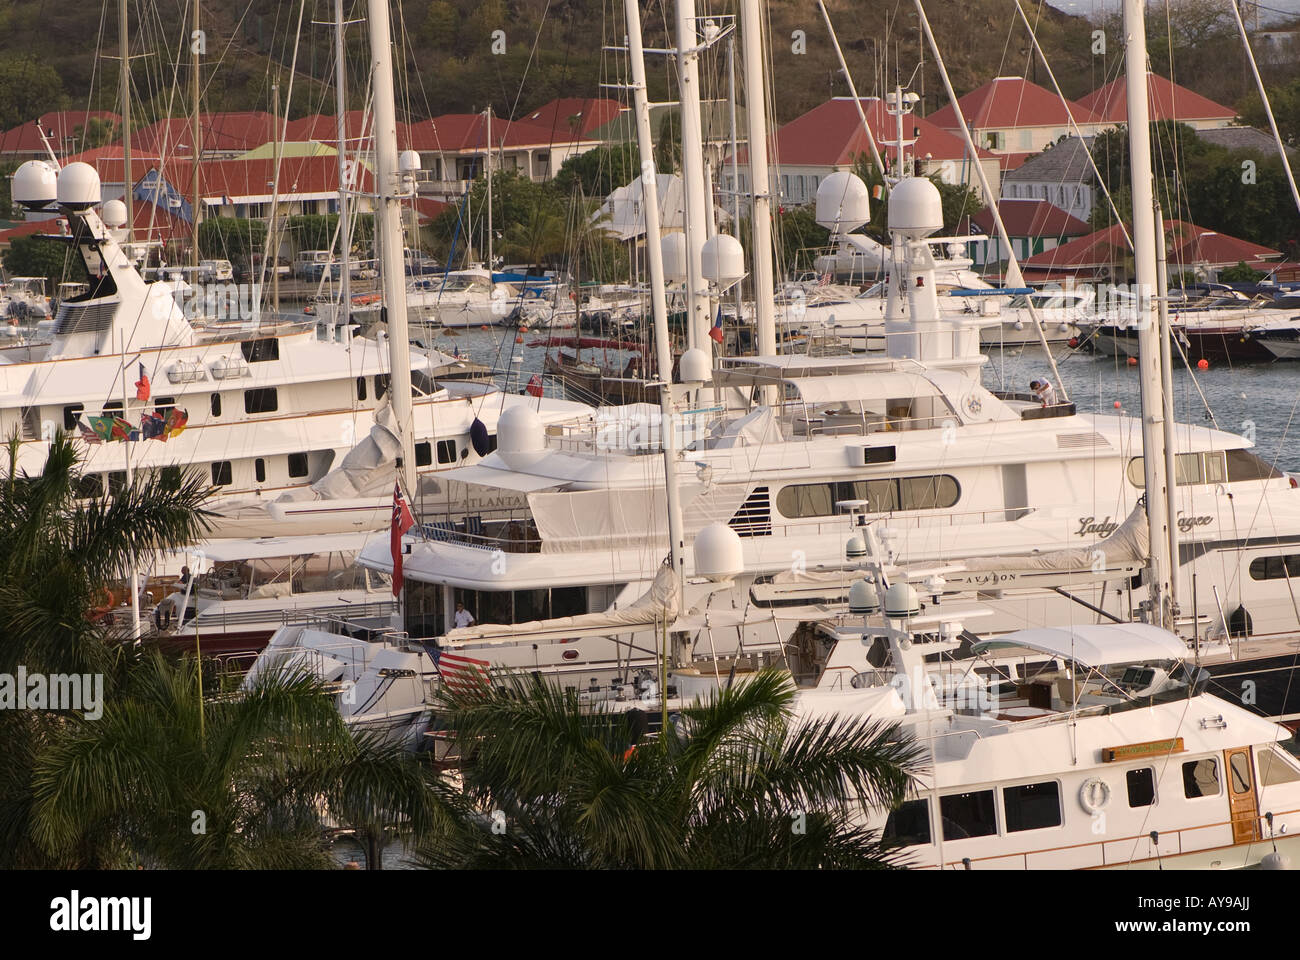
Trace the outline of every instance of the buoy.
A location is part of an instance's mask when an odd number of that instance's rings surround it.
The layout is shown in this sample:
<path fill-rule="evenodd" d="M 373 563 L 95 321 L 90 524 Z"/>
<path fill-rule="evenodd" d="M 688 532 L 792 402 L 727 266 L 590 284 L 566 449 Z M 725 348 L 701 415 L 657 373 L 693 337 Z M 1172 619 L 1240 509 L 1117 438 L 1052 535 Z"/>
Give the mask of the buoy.
<path fill-rule="evenodd" d="M 1127 366 L 1137 366 L 1138 362 L 1137 358 L 1133 357 L 1129 357 L 1127 360 Z"/>
<path fill-rule="evenodd" d="M 1079 339 L 1076 337 L 1071 337 L 1068 341 L 1068 345 L 1072 348 L 1077 348 L 1079 345 Z"/>
<path fill-rule="evenodd" d="M 1198 369 L 1203 371 L 1209 369 L 1209 362 L 1206 358 L 1201 358 L 1197 363 Z"/>
<path fill-rule="evenodd" d="M 1114 408 L 1119 410 L 1122 406 L 1121 401 L 1117 400 L 1115 401 L 1114 402 Z"/>
<path fill-rule="evenodd" d="M 481 330 L 486 331 L 490 328 L 485 324 L 481 326 Z"/>
<path fill-rule="evenodd" d="M 518 344 L 524 343 L 524 337 L 521 335 L 517 335 L 514 341 Z"/>

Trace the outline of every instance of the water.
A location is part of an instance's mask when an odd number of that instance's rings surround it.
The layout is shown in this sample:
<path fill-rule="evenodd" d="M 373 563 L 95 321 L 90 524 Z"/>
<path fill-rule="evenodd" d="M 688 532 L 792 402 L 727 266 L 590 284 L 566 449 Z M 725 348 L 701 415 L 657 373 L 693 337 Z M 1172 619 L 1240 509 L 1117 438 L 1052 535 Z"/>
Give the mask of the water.
<path fill-rule="evenodd" d="M 1281 362 L 1270 364 L 1242 365 L 1218 364 L 1195 374 L 1219 428 L 1254 439 L 1258 456 L 1284 470 L 1300 472 L 1300 363 Z M 1138 369 L 1127 365 L 1126 359 L 1100 358 L 1083 351 L 1056 350 L 1061 379 L 1080 412 L 1136 415 L 1140 411 Z M 1041 375 L 1050 378 L 1050 369 L 1040 348 L 1026 348 L 1023 353 L 991 354 L 984 380 L 987 387 L 1001 389 L 1004 376 L 1008 388 L 1028 393 L 1028 381 Z M 1189 371 L 1176 359 L 1173 373 L 1175 397 L 1174 414 L 1177 422 L 1212 426 Z M 1113 406 L 1118 399 L 1122 411 Z"/>

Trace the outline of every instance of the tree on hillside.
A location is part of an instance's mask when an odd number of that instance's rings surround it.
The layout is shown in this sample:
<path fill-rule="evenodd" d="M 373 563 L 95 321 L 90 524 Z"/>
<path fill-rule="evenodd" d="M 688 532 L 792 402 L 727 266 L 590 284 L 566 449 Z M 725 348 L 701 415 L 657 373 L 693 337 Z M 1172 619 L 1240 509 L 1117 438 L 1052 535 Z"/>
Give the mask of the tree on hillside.
<path fill-rule="evenodd" d="M 67 100 L 58 72 L 50 64 L 22 54 L 0 55 L 0 130 L 6 130 L 34 120 L 46 112 L 63 108 Z"/>
<path fill-rule="evenodd" d="M 67 243 L 40 236 L 15 237 L 1 257 L 6 273 L 11 276 L 26 276 L 45 277 L 47 281 L 47 291 L 54 291 L 61 282 L 83 282 L 89 279 L 83 261 Z M 56 223 L 51 222 L 51 230 Z"/>

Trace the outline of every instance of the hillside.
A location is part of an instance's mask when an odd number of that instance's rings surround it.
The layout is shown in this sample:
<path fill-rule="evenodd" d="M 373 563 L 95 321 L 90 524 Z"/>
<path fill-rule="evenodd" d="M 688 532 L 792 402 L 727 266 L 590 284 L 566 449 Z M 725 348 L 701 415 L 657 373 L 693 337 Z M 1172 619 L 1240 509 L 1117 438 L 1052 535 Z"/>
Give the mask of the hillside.
<path fill-rule="evenodd" d="M 608 96 L 598 85 L 621 75 L 620 56 L 601 49 L 623 38 L 622 0 L 406 0 L 394 5 L 395 34 L 403 47 L 398 96 L 408 117 L 477 110 L 491 103 L 499 116 L 515 116 L 555 96 Z M 0 8 L 0 130 L 56 107 L 112 107 L 117 98 L 116 3 L 106 0 L 102 23 L 82 6 L 38 0 L 11 0 Z M 286 95 L 299 5 L 268 0 L 223 4 L 206 0 L 201 11 L 209 39 L 203 103 L 205 110 L 271 109 L 270 84 L 277 73 Z M 996 75 L 1026 74 L 1047 83 L 1008 0 L 964 0 L 960 3 L 930 3 L 930 15 L 959 94 Z M 846 93 L 814 0 L 769 0 L 777 120 L 786 121 L 833 94 Z M 828 4 L 861 92 L 872 93 L 912 77 L 922 50 L 912 5 L 898 0 L 832 0 Z M 167 113 L 183 113 L 188 95 L 187 50 L 176 82 L 172 79 L 186 11 L 182 0 L 157 3 L 132 0 L 132 41 L 133 75 L 140 124 Z M 1179 79 L 1209 96 L 1232 104 L 1248 90 L 1221 10 L 1197 21 L 1191 17 L 1211 0 L 1181 0 L 1180 31 L 1171 31 Z M 1076 97 L 1114 77 L 1122 55 L 1113 24 L 1105 55 L 1092 53 L 1094 24 L 1042 6 L 1039 34 L 1068 97 Z M 312 22 L 332 19 L 332 2 L 307 0 L 290 115 L 332 110 L 332 29 Z M 945 102 L 929 53 L 912 87 L 925 95 L 924 113 Z M 349 72 L 354 79 L 365 74 L 365 31 L 354 25 L 349 34 Z M 664 11 L 672 6 L 661 2 L 650 5 L 645 28 L 647 46 L 664 46 Z M 652 97 L 668 97 L 666 60 L 658 58 L 650 63 Z M 1162 17 L 1152 24 L 1154 63 L 1167 65 L 1166 28 Z M 492 54 L 493 31 L 504 31 L 504 53 Z M 714 15 L 732 11 L 736 0 L 711 5 Z M 349 0 L 350 17 L 362 15 L 364 2 Z M 725 60 L 718 61 L 716 77 L 725 78 Z"/>

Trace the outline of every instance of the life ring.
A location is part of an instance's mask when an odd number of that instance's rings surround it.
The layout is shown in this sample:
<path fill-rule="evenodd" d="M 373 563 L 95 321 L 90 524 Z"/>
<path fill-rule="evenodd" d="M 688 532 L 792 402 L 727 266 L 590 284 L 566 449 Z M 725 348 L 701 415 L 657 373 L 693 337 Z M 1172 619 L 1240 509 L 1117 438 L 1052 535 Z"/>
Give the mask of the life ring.
<path fill-rule="evenodd" d="M 1079 802 L 1083 809 L 1090 814 L 1095 814 L 1108 804 L 1111 793 L 1109 785 L 1102 779 L 1095 777 L 1084 780 L 1079 792 Z"/>
<path fill-rule="evenodd" d="M 115 606 L 116 601 L 113 593 L 106 589 L 102 591 L 106 598 L 106 602 L 99 606 L 94 607 L 87 613 L 87 619 L 93 623 L 99 622 L 105 619 L 111 612 Z"/>

